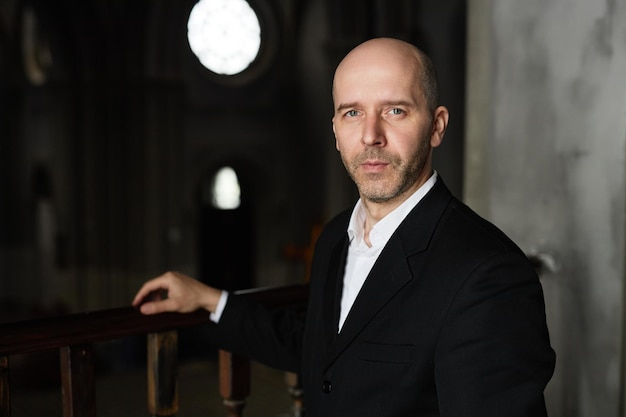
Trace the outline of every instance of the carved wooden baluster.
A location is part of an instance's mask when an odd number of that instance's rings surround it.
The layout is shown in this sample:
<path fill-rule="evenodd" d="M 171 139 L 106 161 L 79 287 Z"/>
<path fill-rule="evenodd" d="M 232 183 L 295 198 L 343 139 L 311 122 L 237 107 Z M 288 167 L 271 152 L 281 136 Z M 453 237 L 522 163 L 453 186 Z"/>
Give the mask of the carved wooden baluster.
<path fill-rule="evenodd" d="M 219 350 L 219 369 L 220 395 L 222 396 L 224 405 L 227 410 L 227 417 L 241 417 L 243 409 L 245 406 L 245 400 L 250 394 L 250 380 L 251 376 L 250 367 L 250 361 L 224 350 Z"/>
<path fill-rule="evenodd" d="M 168 332 L 154 333 L 149 334 L 147 343 L 148 355 L 147 373 L 148 381 L 148 406 L 151 416 L 162 417 L 175 416 L 179 410 L 177 377 L 178 367 L 178 355 L 177 351 L 178 337 L 177 331 L 173 330 Z"/>
<path fill-rule="evenodd" d="M 8 356 L 0 356 L 0 417 L 11 417 L 10 399 L 9 378 L 9 363 Z"/>
<path fill-rule="evenodd" d="M 93 348 L 91 344 L 68 346 L 60 348 L 60 356 L 62 391 L 63 417 L 96 417 L 95 383 L 94 368 Z"/>
<path fill-rule="evenodd" d="M 288 391 L 293 401 L 293 417 L 304 417 L 304 396 L 302 387 L 301 382 L 301 378 L 299 374 L 294 373 L 290 372 L 285 372 L 285 381 L 288 387 Z"/>

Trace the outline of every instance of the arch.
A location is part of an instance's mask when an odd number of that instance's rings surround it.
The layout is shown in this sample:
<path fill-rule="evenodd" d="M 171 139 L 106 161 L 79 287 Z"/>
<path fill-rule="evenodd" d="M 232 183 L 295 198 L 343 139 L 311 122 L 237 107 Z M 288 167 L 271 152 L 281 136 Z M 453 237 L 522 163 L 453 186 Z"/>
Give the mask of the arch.
<path fill-rule="evenodd" d="M 206 170 L 199 180 L 197 201 L 198 211 L 197 245 L 198 251 L 198 278 L 208 284 L 231 291 L 241 289 L 255 287 L 256 226 L 255 221 L 256 202 L 255 191 L 256 187 L 254 174 L 250 162 L 236 157 L 221 159 Z M 235 208 L 225 210 L 214 205 L 210 197 L 210 192 L 214 184 L 215 177 L 223 167 L 231 167 L 236 174 L 239 181 L 240 193 L 240 204 Z"/>

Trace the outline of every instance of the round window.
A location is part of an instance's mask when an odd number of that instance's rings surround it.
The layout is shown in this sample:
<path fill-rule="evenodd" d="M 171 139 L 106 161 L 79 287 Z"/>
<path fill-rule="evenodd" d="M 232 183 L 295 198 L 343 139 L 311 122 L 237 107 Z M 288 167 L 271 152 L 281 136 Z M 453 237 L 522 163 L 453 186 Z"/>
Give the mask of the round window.
<path fill-rule="evenodd" d="M 192 51 L 197 57 L 202 65 L 212 72 L 222 75 L 236 75 L 246 70 L 257 57 L 261 46 L 261 29 L 258 16 L 246 0 L 199 0 L 193 7 L 188 19 L 187 32 L 189 44 Z"/>

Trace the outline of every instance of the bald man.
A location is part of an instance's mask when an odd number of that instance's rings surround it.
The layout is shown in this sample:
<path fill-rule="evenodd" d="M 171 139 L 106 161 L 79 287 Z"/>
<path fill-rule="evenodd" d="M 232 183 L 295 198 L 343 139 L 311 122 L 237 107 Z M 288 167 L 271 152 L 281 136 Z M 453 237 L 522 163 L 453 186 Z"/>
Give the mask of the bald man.
<path fill-rule="evenodd" d="M 332 218 L 317 240 L 311 273 L 309 306 L 305 320 L 290 311 L 271 312 L 258 305 L 173 271 L 146 282 L 132 302 L 145 314 L 173 311 L 185 312 L 203 308 L 212 313 L 212 334 L 217 345 L 266 364 L 302 374 L 307 417 L 459 416 L 494 417 L 546 417 L 544 390 L 554 371 L 555 355 L 549 341 L 542 288 L 536 273 L 522 251 L 502 232 L 454 197 L 432 166 L 432 151 L 442 143 L 449 118 L 448 109 L 438 104 L 438 89 L 432 62 L 423 52 L 405 41 L 379 37 L 360 44 L 345 57 L 336 69 L 333 86 L 334 114 L 332 124 L 338 152 L 360 195 L 354 207 Z M 168 290 L 167 300 L 143 302 L 151 291 Z"/>

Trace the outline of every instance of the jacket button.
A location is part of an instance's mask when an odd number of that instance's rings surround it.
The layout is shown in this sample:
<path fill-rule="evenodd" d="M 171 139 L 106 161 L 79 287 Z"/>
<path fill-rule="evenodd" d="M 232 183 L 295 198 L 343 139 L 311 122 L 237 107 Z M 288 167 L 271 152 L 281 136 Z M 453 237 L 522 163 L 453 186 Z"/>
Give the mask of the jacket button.
<path fill-rule="evenodd" d="M 330 381 L 326 380 L 322 382 L 322 391 L 325 393 L 330 393 L 332 389 L 332 385 Z"/>

